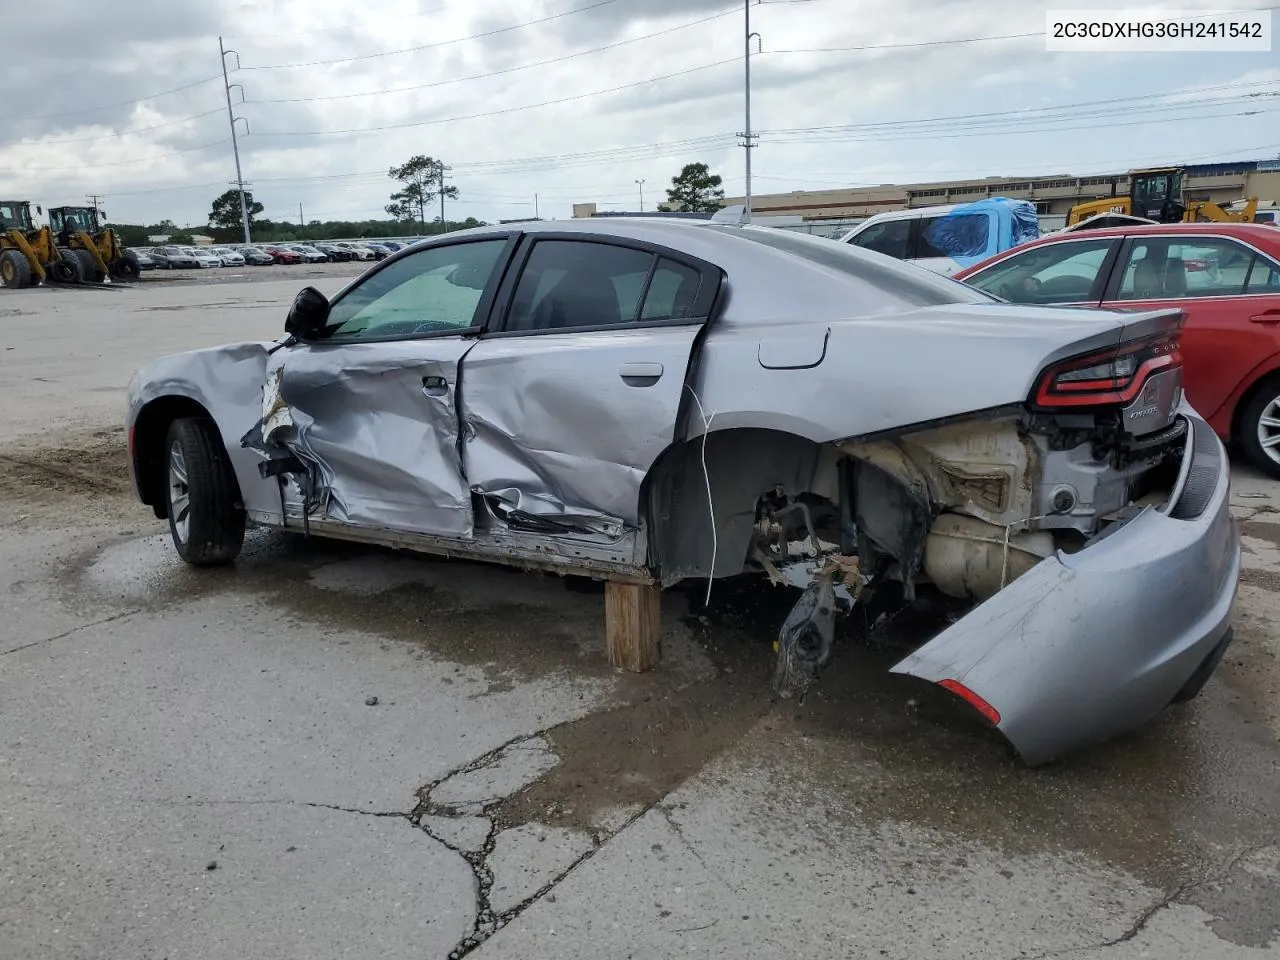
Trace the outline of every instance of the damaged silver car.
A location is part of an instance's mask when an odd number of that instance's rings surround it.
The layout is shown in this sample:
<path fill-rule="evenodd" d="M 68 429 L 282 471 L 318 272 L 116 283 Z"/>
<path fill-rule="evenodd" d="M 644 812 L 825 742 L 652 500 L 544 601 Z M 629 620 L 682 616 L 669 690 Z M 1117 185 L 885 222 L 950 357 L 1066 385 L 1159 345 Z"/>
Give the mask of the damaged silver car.
<path fill-rule="evenodd" d="M 281 338 L 201 350 L 152 362 L 130 384 L 129 458 L 138 497 L 169 522 L 177 552 L 194 565 L 233 561 L 249 524 L 634 583 L 724 578 L 750 572 L 806 588 L 780 633 L 779 690 L 802 691 L 828 659 L 838 607 L 938 590 L 969 610 L 892 668 L 948 688 L 989 719 L 1031 765 L 1122 733 L 1199 690 L 1227 647 L 1240 559 L 1238 532 L 1228 510 L 1228 462 L 1218 438 L 1182 398 L 1179 311 L 1124 312 L 1015 306 L 884 256 L 784 231 L 719 222 L 622 218 L 479 228 L 416 244 L 386 259 L 329 300 L 310 287 L 297 296 Z"/>

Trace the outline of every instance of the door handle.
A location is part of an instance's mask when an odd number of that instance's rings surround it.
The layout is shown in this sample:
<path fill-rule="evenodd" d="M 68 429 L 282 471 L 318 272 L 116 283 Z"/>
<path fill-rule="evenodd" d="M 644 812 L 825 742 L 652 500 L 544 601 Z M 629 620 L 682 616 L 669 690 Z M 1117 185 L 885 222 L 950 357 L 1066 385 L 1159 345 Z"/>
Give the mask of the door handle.
<path fill-rule="evenodd" d="M 422 384 L 423 392 L 428 396 L 437 397 L 447 395 L 449 389 L 447 381 L 443 376 L 427 376 L 422 378 Z"/>
<path fill-rule="evenodd" d="M 622 365 L 619 369 L 619 375 L 629 386 L 649 386 L 654 384 L 662 377 L 664 370 L 662 363 L 650 362 L 630 362 Z"/>
<path fill-rule="evenodd" d="M 1250 322 L 1271 326 L 1280 325 L 1280 309 L 1271 309 L 1250 317 Z"/>

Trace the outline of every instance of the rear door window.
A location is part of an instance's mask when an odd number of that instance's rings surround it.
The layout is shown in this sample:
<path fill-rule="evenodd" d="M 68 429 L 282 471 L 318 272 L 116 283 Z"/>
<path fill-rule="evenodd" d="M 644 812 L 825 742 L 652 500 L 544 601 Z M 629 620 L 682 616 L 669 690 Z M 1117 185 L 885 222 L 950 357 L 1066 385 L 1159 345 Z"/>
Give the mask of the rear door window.
<path fill-rule="evenodd" d="M 1208 237 L 1154 237 L 1133 239 L 1124 263 L 1116 296 L 1118 300 L 1177 299 L 1189 298 L 1235 296 L 1244 295 L 1256 254 L 1254 250 L 1233 240 Z"/>
<path fill-rule="evenodd" d="M 848 242 L 854 245 L 899 259 L 907 259 L 909 255 L 909 246 L 912 222 L 909 218 L 884 221 L 870 225 L 850 238 Z"/>

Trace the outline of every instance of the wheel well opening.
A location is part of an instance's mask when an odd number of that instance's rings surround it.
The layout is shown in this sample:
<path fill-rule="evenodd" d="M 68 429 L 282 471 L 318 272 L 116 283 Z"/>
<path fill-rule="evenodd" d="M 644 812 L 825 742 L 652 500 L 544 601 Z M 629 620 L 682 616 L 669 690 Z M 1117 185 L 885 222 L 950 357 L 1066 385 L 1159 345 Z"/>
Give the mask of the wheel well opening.
<path fill-rule="evenodd" d="M 1245 390 L 1232 413 L 1230 441 L 1239 441 L 1241 435 L 1242 421 L 1245 412 L 1258 394 L 1269 388 L 1280 388 L 1280 370 L 1273 370 L 1259 378 Z"/>
<path fill-rule="evenodd" d="M 167 501 L 164 495 L 165 453 L 164 443 L 171 424 L 177 419 L 186 417 L 212 419 L 209 412 L 197 401 L 187 397 L 171 396 L 156 399 L 144 406 L 135 421 L 132 434 L 132 448 L 133 464 L 140 500 L 152 508 L 156 516 L 162 519 L 167 516 Z"/>
<path fill-rule="evenodd" d="M 651 469 L 641 490 L 641 507 L 648 531 L 649 562 L 667 586 L 688 578 L 735 576 L 744 570 L 761 498 L 776 490 L 792 497 L 822 490 L 824 473 L 834 480 L 834 449 L 824 456 L 823 445 L 803 437 L 779 431 L 743 428 L 713 432 L 705 438 L 699 437 L 671 446 Z"/>

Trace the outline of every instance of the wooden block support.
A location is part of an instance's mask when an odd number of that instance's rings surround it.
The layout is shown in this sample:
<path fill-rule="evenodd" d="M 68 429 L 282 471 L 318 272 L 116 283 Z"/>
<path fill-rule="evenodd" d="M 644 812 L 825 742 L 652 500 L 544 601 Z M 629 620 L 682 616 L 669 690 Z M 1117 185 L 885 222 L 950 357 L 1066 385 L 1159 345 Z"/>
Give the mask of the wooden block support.
<path fill-rule="evenodd" d="M 660 605 L 661 587 L 657 584 L 644 585 L 607 581 L 605 586 L 606 638 L 610 663 L 633 672 L 644 672 L 654 667 L 660 659 Z"/>

